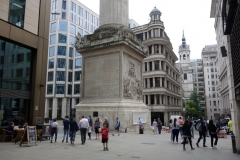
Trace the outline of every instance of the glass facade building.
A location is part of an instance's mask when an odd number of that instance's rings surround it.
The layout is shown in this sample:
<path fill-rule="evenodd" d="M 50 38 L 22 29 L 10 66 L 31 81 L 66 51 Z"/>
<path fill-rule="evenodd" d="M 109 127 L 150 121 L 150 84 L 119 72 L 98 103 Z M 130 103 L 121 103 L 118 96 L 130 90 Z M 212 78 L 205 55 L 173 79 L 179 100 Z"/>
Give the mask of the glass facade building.
<path fill-rule="evenodd" d="M 76 0 L 71 0 L 67 1 L 61 0 L 52 0 L 51 13 L 60 13 L 60 15 L 52 14 L 51 16 L 49 32 L 49 43 L 48 66 L 48 71 L 46 79 L 47 87 L 46 93 L 45 110 L 45 116 L 48 118 L 62 118 L 70 114 L 71 109 L 70 108 L 74 109 L 75 105 L 81 101 L 80 88 L 80 79 L 82 71 L 82 58 L 81 53 L 78 53 L 73 46 L 75 42 L 75 37 L 78 33 L 82 36 L 93 33 L 95 29 L 99 26 L 99 16 L 95 13 Z"/>

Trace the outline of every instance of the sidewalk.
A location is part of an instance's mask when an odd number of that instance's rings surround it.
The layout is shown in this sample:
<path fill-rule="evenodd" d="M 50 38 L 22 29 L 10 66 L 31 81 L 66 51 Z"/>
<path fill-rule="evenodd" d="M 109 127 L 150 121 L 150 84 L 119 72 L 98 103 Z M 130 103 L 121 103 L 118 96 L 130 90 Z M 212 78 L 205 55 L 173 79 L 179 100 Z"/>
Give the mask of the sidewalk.
<path fill-rule="evenodd" d="M 134 159 L 149 160 L 186 160 L 190 159 L 199 160 L 207 159 L 216 160 L 240 160 L 240 154 L 232 154 L 231 141 L 231 137 L 229 136 L 226 138 L 220 138 L 218 148 L 217 150 L 213 150 L 210 146 L 210 138 L 207 138 L 207 148 L 202 148 L 202 140 L 200 143 L 200 148 L 197 148 L 195 144 L 197 139 L 193 139 L 193 143 L 195 150 L 191 152 L 189 144 L 186 147 L 186 151 L 182 150 L 182 144 L 172 144 L 170 141 L 170 134 L 164 132 L 160 135 L 153 135 L 153 133 L 149 131 L 145 131 L 143 135 L 136 133 L 123 133 L 119 136 L 112 136 L 110 132 L 109 137 L 109 151 L 103 151 L 101 140 L 95 140 L 95 134 L 92 135 L 92 140 L 86 140 L 86 145 L 81 145 L 79 132 L 77 133 L 75 145 L 71 145 L 70 143 L 61 143 L 63 134 L 58 134 L 58 139 L 57 143 L 50 143 L 50 141 L 46 141 L 38 142 L 37 146 L 31 145 L 33 146 L 28 147 L 24 143 L 21 148 L 18 144 L 8 142 L 0 143 L 0 154 L 1 160 L 67 160 L 85 159 L 92 160 L 130 160 Z M 195 137 L 198 137 L 198 134 L 195 134 Z"/>

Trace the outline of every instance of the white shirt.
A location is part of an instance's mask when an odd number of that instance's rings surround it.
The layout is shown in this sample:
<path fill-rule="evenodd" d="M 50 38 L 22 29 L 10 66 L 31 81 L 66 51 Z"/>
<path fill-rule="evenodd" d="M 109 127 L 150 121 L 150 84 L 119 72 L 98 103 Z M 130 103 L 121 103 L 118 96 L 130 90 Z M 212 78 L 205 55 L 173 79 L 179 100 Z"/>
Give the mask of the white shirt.
<path fill-rule="evenodd" d="M 80 119 L 79 126 L 81 128 L 88 128 L 89 126 L 88 119 L 84 118 L 81 120 Z"/>
<path fill-rule="evenodd" d="M 55 128 L 58 127 L 58 123 L 57 122 L 53 122 L 51 125 L 51 127 Z"/>

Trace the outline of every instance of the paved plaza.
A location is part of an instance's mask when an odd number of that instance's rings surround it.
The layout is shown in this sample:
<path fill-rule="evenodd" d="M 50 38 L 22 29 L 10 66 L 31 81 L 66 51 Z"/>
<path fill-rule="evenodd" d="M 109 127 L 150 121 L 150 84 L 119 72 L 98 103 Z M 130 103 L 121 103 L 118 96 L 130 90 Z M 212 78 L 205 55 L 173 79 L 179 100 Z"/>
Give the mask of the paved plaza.
<path fill-rule="evenodd" d="M 85 145 L 81 145 L 80 136 L 79 131 L 77 134 L 75 145 L 71 145 L 70 143 L 63 143 L 61 142 L 63 134 L 60 128 L 57 143 L 50 143 L 50 141 L 46 141 L 38 142 L 36 146 L 32 144 L 29 148 L 24 143 L 21 148 L 18 144 L 8 142 L 0 143 L 0 159 L 3 160 L 62 160 L 66 159 L 71 160 L 81 159 L 98 160 L 116 160 L 114 159 L 125 160 L 139 159 L 146 160 L 182 160 L 194 159 L 197 160 L 207 159 L 216 160 L 240 160 L 240 154 L 232 154 L 231 141 L 231 137 L 229 136 L 226 138 L 220 138 L 219 141 L 218 149 L 216 150 L 211 149 L 210 144 L 210 138 L 207 138 L 207 148 L 202 148 L 202 140 L 200 143 L 200 148 L 197 148 L 195 144 L 198 138 L 193 139 L 195 149 L 193 152 L 188 144 L 185 151 L 182 150 L 182 144 L 172 144 L 170 141 L 170 134 L 164 132 L 160 135 L 155 135 L 150 131 L 145 131 L 143 135 L 134 132 L 132 133 L 123 133 L 119 136 L 114 136 L 110 135 L 109 146 L 109 151 L 103 151 L 101 140 L 95 140 L 95 134 L 92 135 L 92 140 L 87 140 Z M 198 137 L 197 131 L 195 136 Z"/>

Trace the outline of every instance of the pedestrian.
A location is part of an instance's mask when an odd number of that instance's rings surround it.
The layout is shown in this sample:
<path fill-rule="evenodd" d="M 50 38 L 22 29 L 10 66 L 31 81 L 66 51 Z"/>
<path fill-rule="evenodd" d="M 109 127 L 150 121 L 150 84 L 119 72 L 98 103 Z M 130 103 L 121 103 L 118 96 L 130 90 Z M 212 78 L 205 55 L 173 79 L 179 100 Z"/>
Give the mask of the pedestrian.
<path fill-rule="evenodd" d="M 103 128 L 101 129 L 102 139 L 103 147 L 103 151 L 109 151 L 108 146 L 108 136 L 109 130 L 106 126 L 106 124 L 103 124 Z"/>
<path fill-rule="evenodd" d="M 179 128 L 180 128 L 179 122 L 178 124 L 176 117 L 174 120 L 174 122 L 172 126 L 173 140 L 173 145 L 175 142 L 174 143 L 175 140 L 175 136 L 176 138 L 176 143 L 178 144 Z"/>
<path fill-rule="evenodd" d="M 157 134 L 157 123 L 155 118 L 152 124 L 154 133 L 155 134 Z"/>
<path fill-rule="evenodd" d="M 120 136 L 120 120 L 119 122 L 118 117 L 116 117 L 115 126 L 115 130 L 113 134 L 112 133 L 113 137 L 117 131 L 118 132 L 118 136 Z"/>
<path fill-rule="evenodd" d="M 169 122 L 169 130 L 171 134 L 171 137 L 170 138 L 172 143 L 173 138 L 172 127 L 173 123 L 172 125 L 172 119 L 170 119 Z"/>
<path fill-rule="evenodd" d="M 89 116 L 88 121 L 90 126 L 92 126 L 92 120 L 91 116 Z"/>
<path fill-rule="evenodd" d="M 205 122 L 204 122 L 202 117 L 200 117 L 200 120 L 196 123 L 195 127 L 196 125 L 196 130 L 200 131 L 199 132 L 199 138 L 196 144 L 197 146 L 198 147 L 199 147 L 199 143 L 202 138 L 203 138 L 203 147 L 208 147 L 204 144 L 206 144 L 206 133 L 207 129 L 206 131 L 206 126 Z"/>
<path fill-rule="evenodd" d="M 213 120 L 210 120 L 209 122 L 208 131 L 209 129 L 209 134 L 211 138 L 211 145 L 212 149 L 217 149 L 217 146 L 216 148 L 218 140 L 217 134 L 217 130 L 218 130 L 216 126 L 213 124 Z M 213 144 L 213 139 L 215 138 L 214 147 Z"/>
<path fill-rule="evenodd" d="M 99 139 L 99 132 L 100 124 L 99 119 L 98 117 L 95 121 L 94 127 L 96 136 L 96 140 Z"/>
<path fill-rule="evenodd" d="M 89 124 L 87 119 L 86 117 L 85 119 L 83 115 L 82 118 L 79 123 L 81 136 L 82 145 L 85 144 L 86 140 L 86 135 L 87 129 L 89 126 Z"/>
<path fill-rule="evenodd" d="M 109 129 L 109 124 L 107 116 L 106 118 L 105 116 L 103 126 L 105 123 L 106 127 L 107 128 Z"/>
<path fill-rule="evenodd" d="M 55 119 L 54 117 L 53 122 L 51 125 L 51 129 L 52 127 L 51 132 L 51 141 L 50 141 L 52 144 L 53 137 L 55 134 L 55 143 L 57 141 L 57 137 L 58 127 L 58 123 L 56 121 L 56 117 Z"/>
<path fill-rule="evenodd" d="M 160 119 L 161 118 L 158 118 L 157 125 L 158 129 L 158 133 L 161 134 L 162 127 L 162 123 Z"/>
<path fill-rule="evenodd" d="M 79 129 L 77 122 L 75 121 L 73 117 L 72 118 L 71 116 L 69 125 L 70 127 L 70 135 L 69 133 L 71 144 L 74 144 L 76 133 Z"/>
<path fill-rule="evenodd" d="M 192 139 L 191 141 L 192 136 L 191 131 L 192 123 L 187 120 L 186 119 L 182 128 L 183 134 L 183 136 L 182 136 L 184 140 L 183 141 L 183 150 L 187 150 L 185 148 L 185 144 L 187 143 L 185 143 L 187 140 L 187 138 L 189 142 L 191 147 L 191 151 L 192 150 L 196 149 L 192 147 Z"/>
<path fill-rule="evenodd" d="M 65 120 L 64 118 L 63 123 L 64 129 L 63 127 L 64 133 L 62 143 L 64 142 L 64 141 L 66 137 L 66 143 L 68 143 L 69 128 L 70 121 L 68 117 L 69 116 L 65 116 Z"/>
<path fill-rule="evenodd" d="M 184 119 L 183 121 L 182 117 L 179 117 L 177 121 L 180 127 L 179 130 L 181 136 L 182 138 L 182 127 L 184 123 Z"/>
<path fill-rule="evenodd" d="M 228 123 L 229 131 L 232 135 L 233 131 L 233 127 L 231 117 Z"/>
<path fill-rule="evenodd" d="M 88 130 L 89 141 L 90 139 L 91 141 L 91 135 L 92 129 L 92 125 L 89 125 Z"/>
<path fill-rule="evenodd" d="M 138 129 L 143 128 L 143 124 L 141 118 L 139 116 L 139 122 L 138 120 L 139 127 L 140 128 Z"/>

